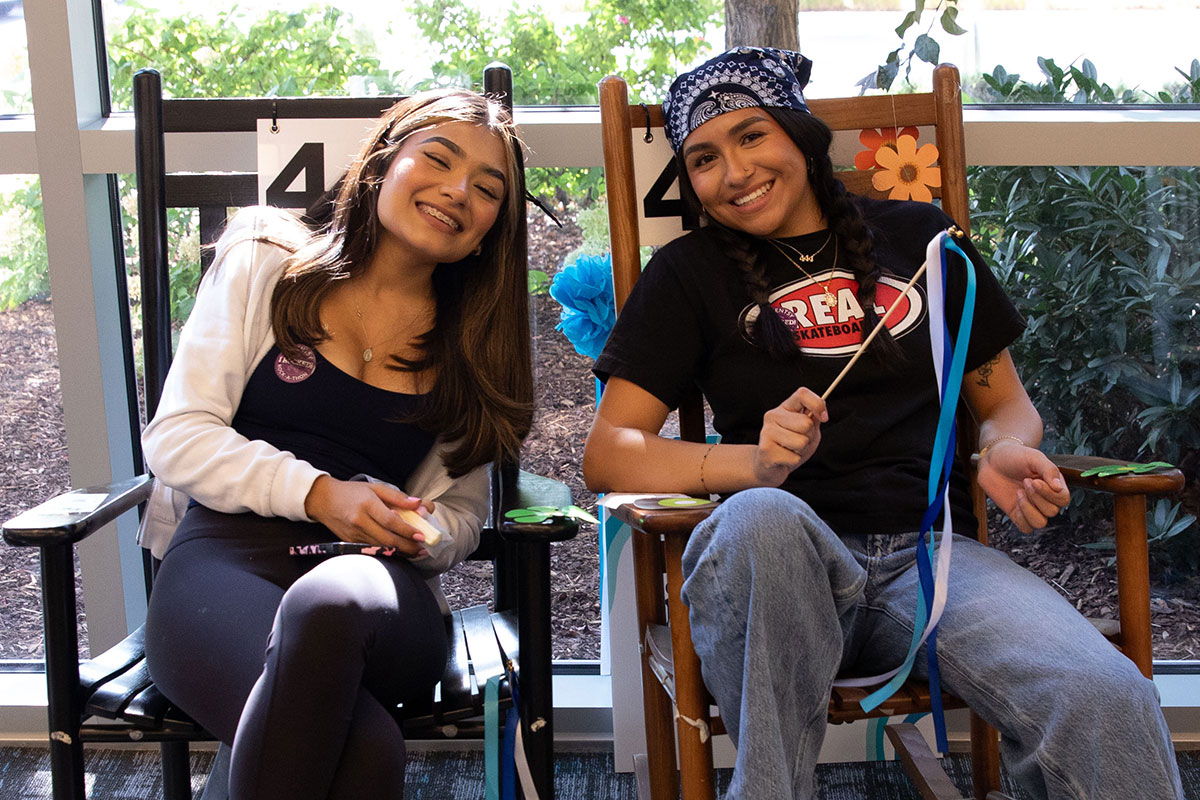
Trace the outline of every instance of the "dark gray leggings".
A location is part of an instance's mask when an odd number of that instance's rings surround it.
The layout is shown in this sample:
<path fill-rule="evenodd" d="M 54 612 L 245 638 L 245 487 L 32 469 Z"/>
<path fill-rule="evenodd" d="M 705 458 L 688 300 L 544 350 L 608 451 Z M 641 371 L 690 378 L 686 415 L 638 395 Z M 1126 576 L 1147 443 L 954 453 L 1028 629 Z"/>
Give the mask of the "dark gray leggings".
<path fill-rule="evenodd" d="M 220 740 L 233 746 L 230 785 L 231 800 L 402 798 L 406 749 L 400 729 L 387 708 L 425 696 L 440 677 L 448 654 L 445 623 L 432 592 L 407 560 L 354 555 L 331 557 L 290 557 L 287 546 L 333 540 L 323 526 L 245 514 L 229 515 L 194 506 L 187 514 L 166 555 L 155 582 L 148 613 L 146 650 L 151 675 L 165 694 Z"/>

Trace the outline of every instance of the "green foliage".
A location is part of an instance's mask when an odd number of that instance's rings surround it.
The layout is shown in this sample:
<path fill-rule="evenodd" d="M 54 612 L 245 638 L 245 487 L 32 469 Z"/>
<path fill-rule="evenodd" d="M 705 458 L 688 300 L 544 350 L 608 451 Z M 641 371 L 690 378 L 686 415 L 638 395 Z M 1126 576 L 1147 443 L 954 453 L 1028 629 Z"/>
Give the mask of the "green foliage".
<path fill-rule="evenodd" d="M 423 38 L 439 46 L 430 77 L 417 88 L 446 85 L 471 85 L 487 64 L 498 59 L 513 69 L 516 105 L 553 105 L 596 104 L 598 82 L 607 75 L 621 75 L 630 86 L 631 97 L 661 97 L 679 69 L 688 66 L 711 48 L 703 37 L 705 27 L 721 22 L 722 5 L 715 0 L 587 0 L 587 20 L 581 23 L 556 27 L 539 8 L 498 7 L 488 14 L 459 0 L 416 0 L 409 10 Z M 572 198 L 584 207 L 603 194 L 602 170 L 546 170 L 529 172 L 529 191 L 564 208 Z"/>
<path fill-rule="evenodd" d="M 536 269 L 528 269 L 528 290 L 531 295 L 544 295 L 548 294 L 551 283 L 550 277 L 544 270 Z"/>
<path fill-rule="evenodd" d="M 609 229 L 608 206 L 606 202 L 601 202 L 587 209 L 582 210 L 577 214 L 576 223 L 581 229 L 583 236 L 583 240 L 577 254 L 600 255 L 609 250 L 610 242 Z"/>
<path fill-rule="evenodd" d="M 269 12 L 252 19 L 235 6 L 211 19 L 194 13 L 171 17 L 131 0 L 127 5 L 135 10 L 109 38 L 108 51 L 114 108 L 131 108 L 133 73 L 149 66 L 161 72 L 165 95 L 175 97 L 288 96 L 323 94 L 347 94 L 351 78 L 364 80 L 364 87 L 389 92 L 393 90 L 392 76 L 381 69 L 372 42 L 354 29 L 350 17 L 333 6 L 312 6 L 292 12 Z"/>
<path fill-rule="evenodd" d="M 912 0 L 912 10 L 907 12 L 895 31 L 901 42 L 874 71 L 861 79 L 857 84 L 864 91 L 871 89 L 889 90 L 903 69 L 905 82 L 909 81 L 914 58 L 933 65 L 938 64 L 940 59 L 940 45 L 933 34 L 936 24 L 945 35 L 958 36 L 967 32 L 957 22 L 959 10 L 958 0 L 937 0 L 935 7 L 929 12 L 927 26 L 922 31 L 918 27 L 927 10 L 925 0 Z M 914 30 L 916 34 L 911 44 L 905 41 L 905 37 Z"/>
<path fill-rule="evenodd" d="M 1103 455 L 1130 460 L 1161 460 L 1180 465 L 1194 482 L 1200 454 L 1200 169 L 1176 167 L 1060 167 L 979 167 L 971 169 L 972 217 L 980 247 L 1030 326 L 1012 352 L 1032 398 L 1047 423 L 1048 445 L 1056 451 Z M 1034 86 L 997 67 L 974 91 L 1011 101 L 1130 102 L 1151 98 L 1099 82 L 1094 66 L 1085 59 L 1078 68 L 1060 69 L 1051 59 L 1039 59 L 1045 80 Z M 1170 519 L 1163 513 L 1157 559 L 1178 561 L 1184 539 L 1197 549 L 1195 517 L 1178 509 Z M 1190 85 L 1169 96 L 1189 96 Z"/>
<path fill-rule="evenodd" d="M 18 47 L 15 53 L 6 54 L 10 64 L 3 71 L 4 82 L 11 88 L 0 88 L 0 113 L 9 114 L 32 114 L 33 108 L 27 49 Z"/>
<path fill-rule="evenodd" d="M 10 192 L 0 193 L 0 229 L 9 233 L 0 243 L 0 311 L 9 310 L 31 299 L 46 299 L 50 292 L 40 180 L 28 179 L 23 186 Z"/>
<path fill-rule="evenodd" d="M 619 74 L 630 84 L 633 95 L 651 96 L 663 92 L 679 69 L 710 48 L 703 38 L 704 26 L 720 23 L 722 5 L 714 0 L 683 2 L 676 0 L 588 0 L 585 7 L 588 17 L 583 23 L 556 27 L 539 8 L 496 7 L 495 13 L 485 13 L 458 0 L 417 0 L 409 10 L 423 38 L 440 46 L 428 85 L 468 85 L 490 61 L 501 60 L 513 69 L 517 105 L 595 104 L 597 82 L 606 75 Z"/>
<path fill-rule="evenodd" d="M 582 243 L 563 257 L 561 262 L 563 266 L 572 264 L 581 256 L 600 256 L 610 251 L 610 245 L 607 202 L 603 199 L 593 205 L 578 210 L 575 220 L 583 235 Z"/>
<path fill-rule="evenodd" d="M 1194 527 L 1196 516 L 1184 512 L 1179 504 L 1160 498 L 1155 503 L 1147 517 L 1147 535 L 1152 554 L 1175 571 L 1191 575 L 1200 569 L 1200 552 L 1195 545 Z M 1113 537 L 1105 537 L 1095 542 L 1083 545 L 1090 549 L 1116 552 L 1116 546 Z M 1109 563 L 1115 563 L 1115 556 Z"/>
<path fill-rule="evenodd" d="M 604 172 L 602 168 L 581 168 L 544 167 L 540 168 L 527 168 L 526 173 L 527 188 L 530 192 L 552 207 L 556 216 L 572 208 L 586 208 L 604 197 L 605 191 Z"/>
<path fill-rule="evenodd" d="M 130 107 L 133 75 L 142 68 L 155 68 L 162 76 L 164 95 L 180 97 L 292 96 L 346 94 L 352 79 L 363 82 L 359 88 L 395 92 L 393 76 L 381 70 L 371 40 L 353 28 L 350 17 L 335 8 L 314 6 L 291 13 L 269 12 L 251 19 L 236 8 L 210 19 L 192 13 L 170 18 L 130 0 L 135 11 L 109 38 L 108 52 L 114 107 Z M 190 312 L 199 278 L 198 221 L 193 213 L 172 209 L 168 213 L 171 274 L 171 318 L 181 323 Z M 133 209 L 131 203 L 125 210 L 125 241 L 130 275 L 136 275 L 138 259 Z M 132 196 L 131 183 L 123 180 L 122 197 Z M 137 292 L 131 281 L 130 295 L 136 300 Z"/>
<path fill-rule="evenodd" d="M 1088 59 L 1082 59 L 1080 66 L 1059 67 L 1052 59 L 1040 57 L 1036 60 L 1043 75 L 1043 83 L 1033 84 L 1023 81 L 1018 73 L 1009 73 L 998 65 L 991 74 L 983 74 L 971 93 L 977 102 L 992 103 L 1063 103 L 1086 104 L 1124 104 L 1137 103 L 1151 98 L 1132 89 L 1112 87 L 1100 81 L 1094 64 Z"/>
<path fill-rule="evenodd" d="M 1159 102 L 1168 103 L 1200 103 L 1200 59 L 1193 59 L 1188 71 L 1179 68 L 1175 69 L 1184 79 L 1184 83 L 1174 87 L 1168 87 L 1154 95 Z"/>

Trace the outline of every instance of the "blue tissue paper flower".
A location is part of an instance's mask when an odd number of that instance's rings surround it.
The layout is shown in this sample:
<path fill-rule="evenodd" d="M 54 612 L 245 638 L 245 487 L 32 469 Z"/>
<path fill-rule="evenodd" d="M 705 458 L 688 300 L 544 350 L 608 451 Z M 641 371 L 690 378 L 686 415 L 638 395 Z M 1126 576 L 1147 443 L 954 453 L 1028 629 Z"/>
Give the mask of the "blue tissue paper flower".
<path fill-rule="evenodd" d="M 549 291 L 551 295 L 563 308 L 556 330 L 561 331 L 580 354 L 593 360 L 598 357 L 615 322 L 615 308 L 610 254 L 599 256 L 581 254 L 573 264 L 563 267 L 554 277 Z"/>

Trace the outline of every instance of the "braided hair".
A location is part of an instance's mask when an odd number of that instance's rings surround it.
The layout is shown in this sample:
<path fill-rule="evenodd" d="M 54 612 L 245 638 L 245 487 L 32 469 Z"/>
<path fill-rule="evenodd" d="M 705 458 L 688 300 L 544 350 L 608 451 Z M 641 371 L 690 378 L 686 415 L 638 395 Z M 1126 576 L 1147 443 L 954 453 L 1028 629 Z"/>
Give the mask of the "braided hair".
<path fill-rule="evenodd" d="M 829 152 L 833 134 L 826 124 L 810 113 L 789 108 L 764 107 L 807 158 L 809 183 L 820 209 L 845 256 L 845 262 L 854 274 L 859 286 L 857 297 L 865 315 L 862 322 L 864 339 L 879 323 L 874 301 L 881 270 L 873 255 L 873 236 L 856 203 L 835 176 Z M 799 354 L 799 347 L 793 335 L 770 303 L 770 285 L 762 256 L 768 241 L 709 219 L 708 227 L 722 243 L 726 252 L 741 272 L 748 296 L 759 310 L 749 334 L 754 344 L 777 358 L 789 358 Z M 898 356 L 899 350 L 889 332 L 885 330 L 878 335 L 869 355 L 879 358 Z M 677 165 L 683 199 L 703 213 L 687 174 L 686 162 L 677 154 Z"/>

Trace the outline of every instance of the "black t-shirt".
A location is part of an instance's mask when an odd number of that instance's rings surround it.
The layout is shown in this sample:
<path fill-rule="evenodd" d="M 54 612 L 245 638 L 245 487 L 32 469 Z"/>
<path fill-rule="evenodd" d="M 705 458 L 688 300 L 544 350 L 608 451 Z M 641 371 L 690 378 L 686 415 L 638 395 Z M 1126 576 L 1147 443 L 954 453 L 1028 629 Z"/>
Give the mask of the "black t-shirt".
<path fill-rule="evenodd" d="M 304 357 L 293 362 L 285 359 L 277 347 L 272 347 L 255 369 L 245 389 L 231 426 L 247 438 L 262 440 L 288 452 L 343 481 L 361 473 L 402 486 L 432 447 L 435 437 L 414 424 L 400 421 L 417 411 L 425 396 L 394 392 L 367 384 L 340 370 L 315 350 L 304 346 Z"/>
<path fill-rule="evenodd" d="M 741 275 L 712 231 L 700 229 L 669 243 L 656 254 L 635 286 L 594 369 L 602 381 L 613 375 L 634 382 L 673 409 L 693 384 L 700 388 L 712 409 L 714 427 L 725 443 L 756 444 L 765 414 L 803 385 L 820 395 L 848 361 L 862 337 L 856 282 L 848 269 L 835 268 L 836 248 L 826 246 L 804 273 L 771 246 L 762 247 L 774 306 L 799 339 L 803 354 L 787 360 L 774 359 L 747 339 L 745 322 L 756 313 Z M 782 487 L 805 500 L 839 534 L 917 531 L 926 506 L 928 472 L 939 408 L 930 349 L 926 295 L 922 278 L 888 325 L 903 356 L 888 365 L 866 352 L 827 400 L 830 421 L 822 425 L 822 442 L 810 460 L 794 471 Z M 923 262 L 928 241 L 952 223 L 940 209 L 925 203 L 857 199 L 874 237 L 874 257 L 884 271 L 874 301 L 880 316 Z M 974 370 L 1006 348 L 1023 330 L 1024 322 L 970 242 L 958 240 L 977 268 L 977 298 L 965 369 Z M 963 470 L 956 465 L 950 493 L 956 531 L 973 535 L 975 523 Z M 964 267 L 951 257 L 947 278 L 947 320 L 952 336 L 957 329 L 966 284 Z M 807 254 L 817 250 L 829 234 L 825 231 L 785 240 Z M 826 287 L 838 298 L 832 311 L 822 301 Z"/>

